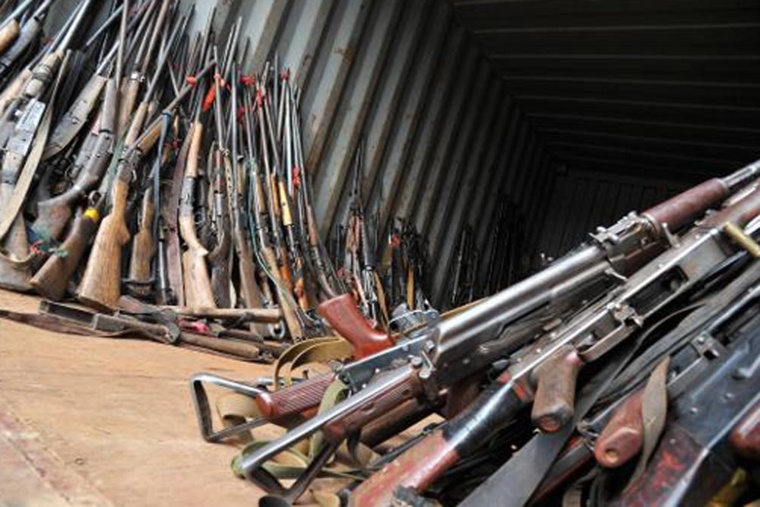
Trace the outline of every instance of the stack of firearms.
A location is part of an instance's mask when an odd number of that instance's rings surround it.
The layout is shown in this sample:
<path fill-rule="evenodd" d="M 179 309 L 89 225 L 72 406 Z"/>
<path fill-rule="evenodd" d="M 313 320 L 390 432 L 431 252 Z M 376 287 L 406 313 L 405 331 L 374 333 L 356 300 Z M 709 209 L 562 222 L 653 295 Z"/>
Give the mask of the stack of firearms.
<path fill-rule="evenodd" d="M 320 301 L 344 292 L 342 281 L 335 276 L 317 231 L 303 156 L 299 114 L 299 89 L 291 84 L 288 70 L 268 63 L 258 75 L 244 73 L 247 44 L 240 40 L 241 19 L 222 34 L 214 32 L 214 10 L 199 34 L 187 32 L 194 8 L 182 10 L 177 0 L 115 0 L 111 2 L 80 1 L 57 34 L 44 34 L 43 23 L 53 1 L 26 0 L 8 13 L 1 27 L 0 65 L 3 157 L 0 196 L 4 219 L 0 220 L 0 287 L 39 294 L 56 302 L 71 297 L 103 313 L 124 312 L 137 321 L 148 314 L 208 330 L 205 320 L 223 321 L 223 331 L 235 326 L 237 338 L 264 344 L 271 353 L 282 345 L 327 332 L 314 310 Z"/>
<path fill-rule="evenodd" d="M 760 455 L 760 260 L 760 160 L 724 178 L 712 179 L 641 213 L 631 213 L 532 276 L 463 309 L 416 328 L 388 336 L 378 350 L 332 366 L 330 372 L 294 380 L 292 385 L 275 389 L 201 375 L 193 380 L 197 396 L 199 384 L 211 381 L 250 398 L 257 416 L 243 417 L 208 440 L 219 441 L 269 422 L 288 429 L 277 440 L 254 443 L 235 460 L 235 471 L 273 496 L 283 505 L 309 494 L 324 499 L 326 493 L 310 489 L 316 477 L 344 477 L 348 485 L 332 500 L 355 506 L 428 505 L 704 505 L 709 502 L 736 506 L 757 498 Z M 355 343 L 379 344 L 377 331 L 356 326 Z M 201 421 L 210 421 L 206 395 L 195 397 Z M 300 452 L 300 467 L 281 461 L 288 453 Z M 428 424 L 422 433 L 407 430 L 422 421 Z"/>
<path fill-rule="evenodd" d="M 381 235 L 378 225 L 378 214 L 366 214 L 362 192 L 363 185 L 364 143 L 360 142 L 355 154 L 353 180 L 349 207 L 343 224 L 337 224 L 331 243 L 330 254 L 337 269 L 336 275 L 357 302 L 360 310 L 372 327 L 392 331 L 415 327 L 437 313 L 432 307 L 426 295 L 426 285 L 427 246 L 422 236 L 412 223 L 398 216 L 391 220 L 385 233 Z"/>

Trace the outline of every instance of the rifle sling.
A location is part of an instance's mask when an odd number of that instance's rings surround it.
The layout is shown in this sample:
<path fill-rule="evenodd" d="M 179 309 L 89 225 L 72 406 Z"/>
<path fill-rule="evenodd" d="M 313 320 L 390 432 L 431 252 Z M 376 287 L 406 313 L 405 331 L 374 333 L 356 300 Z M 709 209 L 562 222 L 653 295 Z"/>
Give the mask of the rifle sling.
<path fill-rule="evenodd" d="M 46 109 L 41 123 L 36 133 L 31 150 L 26 158 L 24 165 L 16 182 L 11 198 L 3 207 L 3 215 L 0 219 L 0 239 L 4 238 L 13 224 L 25 201 L 43 154 L 50 128 L 54 104 L 62 78 L 65 74 L 69 59 L 68 52 L 60 67 L 49 101 L 49 105 Z M 12 263 L 15 259 L 8 258 Z M 4 253 L 0 254 L 7 257 Z"/>

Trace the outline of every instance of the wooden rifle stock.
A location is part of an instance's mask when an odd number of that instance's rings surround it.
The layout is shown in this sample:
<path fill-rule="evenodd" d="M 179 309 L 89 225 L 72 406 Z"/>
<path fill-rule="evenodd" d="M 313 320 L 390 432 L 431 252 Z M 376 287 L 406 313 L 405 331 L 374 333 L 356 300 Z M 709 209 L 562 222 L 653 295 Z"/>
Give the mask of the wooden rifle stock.
<path fill-rule="evenodd" d="M 283 294 L 282 291 L 288 290 L 279 271 L 277 259 L 275 254 L 271 247 L 267 246 L 262 246 L 261 253 L 264 261 L 267 265 L 269 271 L 275 280 L 277 298 L 283 314 L 283 319 L 290 335 L 294 340 L 298 340 L 304 336 L 304 332 L 296 314 L 296 310 L 290 302 L 287 295 Z"/>
<path fill-rule="evenodd" d="M 349 294 L 344 294 L 321 303 L 318 307 L 318 311 L 338 334 L 351 342 L 354 347 L 354 356 L 358 358 L 368 356 L 393 346 L 393 342 L 388 334 L 372 328 L 356 306 L 353 297 Z"/>
<path fill-rule="evenodd" d="M 153 224 L 156 213 L 152 187 L 148 187 L 144 193 L 141 210 L 139 229 L 133 240 L 129 271 L 129 281 L 137 283 L 129 289 L 136 295 L 144 297 L 150 294 L 151 263 L 155 250 L 155 239 L 153 235 Z"/>
<path fill-rule="evenodd" d="M 201 122 L 195 121 L 193 127 L 192 137 L 183 182 L 178 221 L 180 234 L 187 246 L 187 250 L 182 254 L 183 276 L 186 302 L 187 306 L 196 307 L 217 307 L 206 263 L 206 258 L 209 252 L 200 242 L 197 235 L 194 217 L 194 199 L 195 185 L 198 173 L 198 164 L 203 132 L 203 126 Z"/>
<path fill-rule="evenodd" d="M 6 23 L 0 30 L 0 55 L 2 55 L 13 43 L 19 35 L 20 31 L 20 27 L 17 19 L 13 19 Z"/>
<path fill-rule="evenodd" d="M 126 224 L 127 201 L 132 173 L 138 166 L 142 157 L 156 142 L 160 133 L 160 128 L 150 128 L 141 138 L 135 146 L 127 151 L 124 159 L 120 161 L 118 172 L 112 187 L 111 198 L 112 210 L 101 222 L 79 289 L 78 299 L 87 304 L 102 308 L 116 308 L 121 294 L 121 270 L 122 248 L 130 240 L 130 232 Z"/>
<path fill-rule="evenodd" d="M 57 301 L 63 299 L 69 282 L 80 263 L 89 242 L 97 230 L 99 219 L 99 211 L 93 207 L 88 209 L 75 220 L 65 240 L 59 248 L 60 254 L 54 253 L 50 256 L 32 278 L 30 283 L 36 292 L 44 297 Z"/>

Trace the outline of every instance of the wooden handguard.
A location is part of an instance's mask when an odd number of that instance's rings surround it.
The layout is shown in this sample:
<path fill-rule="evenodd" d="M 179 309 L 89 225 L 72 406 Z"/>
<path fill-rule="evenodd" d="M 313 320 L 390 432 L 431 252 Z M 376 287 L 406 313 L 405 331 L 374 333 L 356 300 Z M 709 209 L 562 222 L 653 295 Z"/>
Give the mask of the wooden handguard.
<path fill-rule="evenodd" d="M 280 418 L 299 414 L 306 410 L 319 406 L 328 387 L 335 379 L 335 374 L 327 373 L 270 393 L 259 395 L 255 400 L 261 416 L 269 421 L 273 421 Z"/>
<path fill-rule="evenodd" d="M 151 261 L 155 251 L 155 247 L 153 233 L 153 223 L 156 210 L 153 195 L 153 188 L 149 187 L 145 192 L 143 196 L 142 209 L 139 230 L 133 239 L 132 248 L 132 252 L 130 257 L 129 274 L 130 281 L 141 283 L 131 288 L 134 294 L 144 297 L 150 294 L 151 287 L 143 284 L 150 282 L 151 276 Z"/>
<path fill-rule="evenodd" d="M 573 347 L 564 346 L 535 370 L 534 377 L 537 384 L 531 416 L 534 423 L 537 427 L 547 432 L 556 432 L 572 420 L 574 413 L 574 405 L 577 375 L 582 365 L 582 361 Z"/>
<path fill-rule="evenodd" d="M 667 224 L 669 230 L 674 231 L 691 222 L 704 213 L 705 209 L 712 208 L 720 204 L 730 193 L 728 187 L 719 178 L 714 178 L 688 190 L 645 211 L 643 215 L 648 217 L 653 221 L 653 225 L 658 229 L 658 233 L 662 233 L 662 224 Z"/>
<path fill-rule="evenodd" d="M 755 461 L 760 461 L 760 403 L 756 403 L 752 408 L 742 419 L 730 434 L 729 441 L 732 448 L 736 453 L 745 458 Z"/>
<path fill-rule="evenodd" d="M 594 455 L 597 462 L 602 466 L 608 468 L 614 468 L 619 467 L 627 463 L 643 449 L 644 429 L 642 416 L 643 390 L 637 391 L 616 408 L 613 414 L 596 441 L 594 448 Z"/>
<path fill-rule="evenodd" d="M 358 359 L 366 357 L 393 346 L 393 342 L 388 334 L 372 328 L 364 317 L 359 311 L 351 295 L 345 294 L 322 302 L 318 307 L 318 311 L 338 334 L 351 342 L 354 347 L 354 358 Z"/>
<path fill-rule="evenodd" d="M 325 425 L 322 431 L 326 438 L 334 442 L 339 442 L 348 435 L 357 432 L 366 425 L 421 394 L 423 387 L 416 370 L 409 368 L 408 375 L 399 378 L 397 382 L 384 391 L 380 392 L 373 398 L 365 403 L 355 406 L 352 411 L 340 418 Z"/>

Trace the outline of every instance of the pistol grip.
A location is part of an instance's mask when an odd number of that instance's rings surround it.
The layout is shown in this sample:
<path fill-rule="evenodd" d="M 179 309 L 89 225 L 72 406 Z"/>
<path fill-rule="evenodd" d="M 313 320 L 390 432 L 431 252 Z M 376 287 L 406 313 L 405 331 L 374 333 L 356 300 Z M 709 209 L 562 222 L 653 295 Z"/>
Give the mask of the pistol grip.
<path fill-rule="evenodd" d="M 551 433 L 558 431 L 573 419 L 574 411 L 574 404 L 577 375 L 582 365 L 582 361 L 573 347 L 566 346 L 557 351 L 554 355 L 536 369 L 534 377 L 537 384 L 532 411 L 532 419 L 535 425 L 542 430 Z"/>
<path fill-rule="evenodd" d="M 280 418 L 299 414 L 311 408 L 318 407 L 328 387 L 333 381 L 335 377 L 331 372 L 309 379 L 305 380 L 291 386 L 269 393 L 262 393 L 255 400 L 261 416 L 270 422 Z"/>
<path fill-rule="evenodd" d="M 640 452 L 643 446 L 644 431 L 642 415 L 643 390 L 639 390 L 632 395 L 615 409 L 614 413 L 597 439 L 594 448 L 594 454 L 597 462 L 605 468 L 615 468 L 623 465 Z"/>
<path fill-rule="evenodd" d="M 388 334 L 382 332 L 372 328 L 357 308 L 352 296 L 348 293 L 320 303 L 318 307 L 319 314 L 323 316 L 337 333 L 351 342 L 354 347 L 354 359 L 360 359 L 391 347 L 393 343 Z"/>

